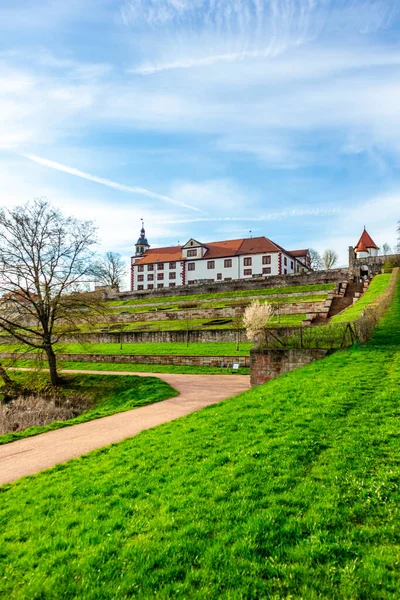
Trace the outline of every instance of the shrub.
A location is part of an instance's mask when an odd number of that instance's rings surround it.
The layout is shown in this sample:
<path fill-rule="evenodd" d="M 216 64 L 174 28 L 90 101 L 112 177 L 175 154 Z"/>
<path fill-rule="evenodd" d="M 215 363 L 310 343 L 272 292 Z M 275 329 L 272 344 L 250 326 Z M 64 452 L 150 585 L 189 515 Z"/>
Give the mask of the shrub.
<path fill-rule="evenodd" d="M 244 312 L 243 321 L 248 339 L 254 341 L 262 335 L 266 344 L 266 327 L 273 314 L 273 309 L 271 305 L 267 303 L 261 304 L 259 300 L 255 300 L 248 306 L 247 306 Z"/>

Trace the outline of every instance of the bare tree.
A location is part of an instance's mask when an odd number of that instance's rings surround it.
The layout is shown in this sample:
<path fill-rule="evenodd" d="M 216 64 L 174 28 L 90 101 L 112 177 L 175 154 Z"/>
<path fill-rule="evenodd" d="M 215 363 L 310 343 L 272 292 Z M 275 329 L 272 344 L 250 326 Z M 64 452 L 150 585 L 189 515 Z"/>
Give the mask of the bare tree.
<path fill-rule="evenodd" d="M 390 255 L 392 252 L 390 245 L 386 243 L 385 242 L 382 246 L 381 250 L 381 254 L 384 256 Z"/>
<path fill-rule="evenodd" d="M 235 313 L 232 319 L 231 328 L 235 331 L 236 335 L 235 337 L 236 339 L 236 351 L 239 351 L 240 338 L 240 334 L 243 329 L 243 308 L 239 307 L 235 308 Z"/>
<path fill-rule="evenodd" d="M 114 288 L 119 289 L 126 274 L 126 266 L 120 254 L 112 252 L 107 252 L 94 263 L 92 267 L 92 270 L 96 283 Z"/>
<path fill-rule="evenodd" d="M 321 270 L 324 268 L 324 264 L 320 254 L 317 250 L 311 248 L 309 249 L 310 259 L 310 265 L 312 270 Z"/>
<path fill-rule="evenodd" d="M 334 250 L 330 249 L 326 249 L 324 253 L 322 258 L 324 267 L 328 270 L 333 268 L 337 263 L 339 258 L 337 253 Z"/>
<path fill-rule="evenodd" d="M 59 381 L 54 346 L 62 337 L 78 330 L 77 324 L 93 307 L 95 295 L 87 293 L 85 284 L 89 281 L 92 255 L 91 247 L 96 241 L 95 227 L 91 222 L 84 222 L 63 216 L 61 212 L 41 198 L 18 207 L 0 210 L 0 327 L 11 339 L 31 348 L 43 351 L 47 358 L 52 386 L 57 385 Z"/>
<path fill-rule="evenodd" d="M 400 252 L 400 221 L 399 219 L 397 226 L 398 241 L 397 242 L 397 252 Z"/>

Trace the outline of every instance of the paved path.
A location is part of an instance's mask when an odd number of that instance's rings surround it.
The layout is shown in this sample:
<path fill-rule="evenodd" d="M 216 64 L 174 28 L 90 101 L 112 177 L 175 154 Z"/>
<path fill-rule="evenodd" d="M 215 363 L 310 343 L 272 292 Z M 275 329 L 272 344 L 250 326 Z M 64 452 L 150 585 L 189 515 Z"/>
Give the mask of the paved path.
<path fill-rule="evenodd" d="M 238 394 L 250 388 L 250 376 L 208 375 L 190 375 L 100 371 L 76 371 L 64 370 L 65 373 L 84 373 L 100 375 L 132 375 L 158 377 L 164 380 L 181 394 L 177 397 L 143 407 L 84 423 L 49 432 L 0 446 L 0 485 L 14 481 L 24 476 L 33 474 L 91 451 L 135 435 L 145 430 L 194 412 L 202 408 Z"/>

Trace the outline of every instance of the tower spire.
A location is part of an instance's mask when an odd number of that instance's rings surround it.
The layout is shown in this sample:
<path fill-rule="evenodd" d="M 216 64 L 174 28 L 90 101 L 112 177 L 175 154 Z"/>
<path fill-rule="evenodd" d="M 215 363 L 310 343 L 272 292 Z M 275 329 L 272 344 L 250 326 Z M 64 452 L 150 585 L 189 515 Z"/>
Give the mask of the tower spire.
<path fill-rule="evenodd" d="M 136 257 L 139 257 L 143 255 L 150 247 L 150 245 L 146 237 L 143 218 L 141 218 L 141 228 L 139 237 L 136 244 L 135 243 L 136 253 Z"/>

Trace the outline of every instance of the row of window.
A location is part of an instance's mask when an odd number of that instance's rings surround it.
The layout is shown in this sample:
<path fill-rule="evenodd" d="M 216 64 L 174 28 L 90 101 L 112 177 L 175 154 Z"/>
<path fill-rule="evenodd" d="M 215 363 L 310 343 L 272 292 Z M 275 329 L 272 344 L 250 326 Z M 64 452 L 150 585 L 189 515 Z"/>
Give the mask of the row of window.
<path fill-rule="evenodd" d="M 176 269 L 176 262 L 169 262 L 169 269 Z M 154 271 L 155 264 L 150 264 L 148 265 L 147 266 L 147 270 L 150 271 Z M 157 269 L 160 270 L 164 270 L 164 263 L 158 263 L 157 265 Z M 138 265 L 138 272 L 144 272 L 144 265 Z"/>
<path fill-rule="evenodd" d="M 262 256 L 262 264 L 271 264 L 271 256 Z M 224 259 L 224 268 L 232 268 L 232 259 Z M 245 257 L 244 260 L 244 266 L 252 266 L 252 257 Z M 211 260 L 207 262 L 207 269 L 215 269 L 215 261 Z M 147 265 L 147 271 L 154 271 L 155 264 L 151 264 Z M 176 269 L 176 262 L 169 262 L 169 269 Z M 164 263 L 157 263 L 157 270 L 164 270 Z M 189 250 L 187 254 L 189 256 L 196 256 L 196 250 Z M 138 265 L 138 272 L 144 272 L 144 265 Z M 193 263 L 189 263 L 189 270 L 196 270 L 190 266 L 195 264 Z M 284 260 L 284 264 L 287 265 L 287 259 L 285 256 Z M 291 263 L 291 268 L 293 268 L 293 260 Z"/>
<path fill-rule="evenodd" d="M 169 279 L 171 280 L 175 280 L 176 278 L 176 272 L 170 272 L 169 275 Z M 164 280 L 164 273 L 157 273 L 157 280 L 161 281 Z M 150 281 L 154 281 L 154 274 L 148 274 L 147 276 L 147 280 Z M 145 275 L 141 274 L 137 276 L 137 280 L 141 282 L 144 281 L 144 276 Z"/>

